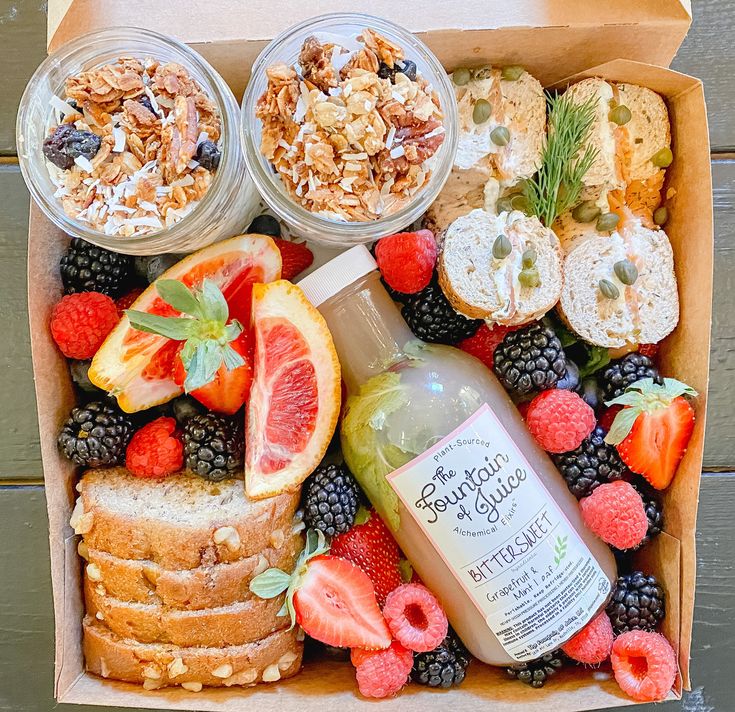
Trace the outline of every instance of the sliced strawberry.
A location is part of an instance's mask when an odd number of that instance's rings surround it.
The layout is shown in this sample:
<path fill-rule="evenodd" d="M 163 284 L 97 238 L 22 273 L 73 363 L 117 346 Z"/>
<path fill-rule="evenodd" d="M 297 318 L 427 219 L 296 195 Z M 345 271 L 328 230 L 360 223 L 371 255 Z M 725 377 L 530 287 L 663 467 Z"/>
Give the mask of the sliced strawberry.
<path fill-rule="evenodd" d="M 281 278 L 290 281 L 307 268 L 313 263 L 314 256 L 308 247 L 303 243 L 298 243 L 278 238 L 273 239 L 281 254 L 282 264 Z"/>
<path fill-rule="evenodd" d="M 372 509 L 368 520 L 364 523 L 355 525 L 348 531 L 335 537 L 332 542 L 330 553 L 353 562 L 368 575 L 374 586 L 378 603 L 382 606 L 388 594 L 402 584 L 401 568 L 401 552 L 391 533 L 376 513 Z"/>
<path fill-rule="evenodd" d="M 328 555 L 321 555 L 310 560 L 299 587 L 293 595 L 293 604 L 296 614 L 296 619 L 308 635 L 328 645 L 343 647 L 356 647 L 368 649 L 385 649 L 391 644 L 391 635 L 376 602 L 373 586 L 367 575 L 358 567 L 345 559 Z"/>
<path fill-rule="evenodd" d="M 685 452 L 693 430 L 695 419 L 693 407 L 682 395 L 697 395 L 693 389 L 673 379 L 665 379 L 664 385 L 655 384 L 651 379 L 644 379 L 633 384 L 623 395 L 609 402 L 624 406 L 616 417 L 605 440 L 616 445 L 621 458 L 632 471 L 642 475 L 655 489 L 665 489 L 670 483 Z"/>
<path fill-rule="evenodd" d="M 244 332 L 230 344 L 244 358 L 245 364 L 232 370 L 228 370 L 225 365 L 221 366 L 212 381 L 203 387 L 194 390 L 189 394 L 210 410 L 217 412 L 231 415 L 238 411 L 246 401 L 249 393 L 252 380 L 252 345 L 248 332 Z M 173 378 L 177 385 L 182 386 L 186 377 L 186 373 L 178 354 L 182 345 L 178 343 L 179 349 L 175 352 L 176 358 L 173 370 Z"/>

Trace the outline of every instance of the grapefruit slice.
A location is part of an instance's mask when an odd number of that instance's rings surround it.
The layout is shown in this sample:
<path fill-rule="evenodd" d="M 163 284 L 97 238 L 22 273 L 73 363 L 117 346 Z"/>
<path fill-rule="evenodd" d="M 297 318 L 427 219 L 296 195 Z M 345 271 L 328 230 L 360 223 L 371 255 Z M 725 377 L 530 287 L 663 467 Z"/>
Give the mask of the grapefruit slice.
<path fill-rule="evenodd" d="M 246 490 L 249 497 L 259 499 L 296 489 L 321 461 L 333 435 L 339 415 L 341 395 L 341 377 L 339 363 L 330 332 L 322 316 L 308 301 L 300 288 L 284 280 L 267 284 L 258 284 L 253 287 L 252 320 L 255 340 L 254 378 L 246 413 Z"/>
<path fill-rule="evenodd" d="M 180 343 L 159 335 L 140 331 L 131 326 L 127 316 L 123 316 L 94 357 L 89 372 L 90 381 L 115 396 L 121 409 L 126 412 L 132 413 L 166 402 L 183 393 L 183 388 L 173 380 L 173 367 Z M 222 291 L 228 303 L 231 320 L 237 318 L 246 328 L 250 321 L 252 284 L 267 282 L 280 278 L 281 263 L 280 252 L 271 238 L 265 235 L 247 234 L 216 243 L 188 256 L 165 272 L 159 279 L 177 279 L 191 288 L 198 288 L 205 278 L 212 280 Z M 178 312 L 160 298 L 153 282 L 131 305 L 131 309 L 166 316 L 179 316 Z"/>

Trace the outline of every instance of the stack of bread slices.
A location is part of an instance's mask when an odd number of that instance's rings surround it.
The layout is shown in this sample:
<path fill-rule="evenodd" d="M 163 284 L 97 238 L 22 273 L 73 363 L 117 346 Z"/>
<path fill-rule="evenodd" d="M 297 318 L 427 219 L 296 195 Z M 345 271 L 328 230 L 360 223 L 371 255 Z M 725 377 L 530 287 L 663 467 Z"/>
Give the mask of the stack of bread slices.
<path fill-rule="evenodd" d="M 160 481 L 135 478 L 122 468 L 86 471 L 77 488 L 80 493 L 70 524 L 82 537 L 78 549 L 85 560 L 84 585 L 87 614 L 84 621 L 84 651 L 88 670 L 103 677 L 143 684 L 147 690 L 176 685 L 195 692 L 206 686 L 233 686 L 275 681 L 295 674 L 301 666 L 303 635 L 282 612 L 283 596 L 266 600 L 255 597 L 248 588 L 252 577 L 273 566 L 291 572 L 303 547 L 302 523 L 296 518 L 299 496 L 287 493 L 259 501 L 248 500 L 241 479 L 212 483 L 184 472 Z"/>

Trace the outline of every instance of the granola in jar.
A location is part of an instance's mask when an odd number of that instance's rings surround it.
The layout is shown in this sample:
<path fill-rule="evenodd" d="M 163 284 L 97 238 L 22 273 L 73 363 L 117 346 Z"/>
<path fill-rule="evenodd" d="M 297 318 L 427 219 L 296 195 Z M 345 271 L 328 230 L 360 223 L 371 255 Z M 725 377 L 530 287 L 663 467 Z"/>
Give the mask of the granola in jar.
<path fill-rule="evenodd" d="M 297 64 L 275 63 L 266 68 L 268 86 L 257 103 L 255 113 L 262 125 L 260 150 L 280 177 L 291 198 L 307 210 L 333 220 L 352 222 L 368 222 L 400 211 L 425 187 L 432 174 L 432 160 L 445 139 L 442 105 L 437 94 L 398 45 L 367 27 L 357 37 L 359 48 L 351 51 L 336 41 L 322 42 L 313 35 L 304 40 Z"/>
<path fill-rule="evenodd" d="M 54 195 L 61 203 L 67 216 L 111 237 L 130 237 L 143 235 L 171 227 L 191 212 L 208 190 L 220 161 L 221 121 L 219 110 L 186 68 L 175 62 L 160 62 L 152 58 L 121 57 L 116 61 L 68 77 L 62 98 L 53 95 L 51 102 L 55 118 L 43 143 L 43 151 L 50 176 L 57 187 Z"/>

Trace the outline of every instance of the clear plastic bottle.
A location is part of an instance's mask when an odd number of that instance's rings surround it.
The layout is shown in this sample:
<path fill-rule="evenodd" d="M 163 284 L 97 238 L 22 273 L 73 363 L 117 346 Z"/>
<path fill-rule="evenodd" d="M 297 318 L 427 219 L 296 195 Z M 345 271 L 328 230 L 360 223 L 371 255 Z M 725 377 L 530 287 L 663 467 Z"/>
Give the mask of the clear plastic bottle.
<path fill-rule="evenodd" d="M 606 605 L 617 572 L 610 549 L 583 526 L 577 502 L 547 455 L 539 448 L 502 386 L 481 362 L 454 347 L 426 344 L 415 338 L 382 285 L 371 254 L 361 245 L 343 253 L 299 283 L 327 320 L 340 359 L 348 396 L 340 432 L 345 460 L 423 581 L 439 596 L 457 633 L 474 656 L 489 664 L 502 665 L 537 658 L 566 642 Z"/>

